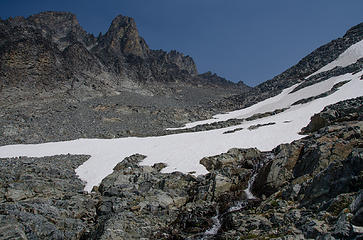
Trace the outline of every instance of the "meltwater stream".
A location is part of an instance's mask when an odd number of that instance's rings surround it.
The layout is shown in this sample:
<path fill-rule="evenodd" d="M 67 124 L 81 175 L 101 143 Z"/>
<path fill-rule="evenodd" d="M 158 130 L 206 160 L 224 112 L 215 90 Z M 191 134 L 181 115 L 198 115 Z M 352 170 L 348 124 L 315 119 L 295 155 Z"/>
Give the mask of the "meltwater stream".
<path fill-rule="evenodd" d="M 237 211 L 242 209 L 246 207 L 248 203 L 248 200 L 252 199 L 256 199 L 256 197 L 252 194 L 251 189 L 251 188 L 256 177 L 258 172 L 256 171 L 253 175 L 249 180 L 248 183 L 248 187 L 243 191 L 246 193 L 247 199 L 245 200 L 238 201 L 235 205 L 231 207 L 224 213 L 220 215 L 218 209 L 217 210 L 217 215 L 212 218 L 213 224 L 214 225 L 203 234 L 202 240 L 206 240 L 217 234 L 222 225 L 220 221 L 220 220 L 225 214 Z"/>
<path fill-rule="evenodd" d="M 217 215 L 213 217 L 212 216 L 213 225 L 211 228 L 204 232 L 203 237 L 200 239 L 204 240 L 207 240 L 211 238 L 217 234 L 222 225 L 221 221 L 220 221 L 225 214 L 233 212 L 238 211 L 246 207 L 248 203 L 248 200 L 255 199 L 257 199 L 256 198 L 251 191 L 252 186 L 258 173 L 259 169 L 261 169 L 265 163 L 271 160 L 275 157 L 274 153 L 270 152 L 269 153 L 265 153 L 265 160 L 260 162 L 255 166 L 254 171 L 254 172 L 251 178 L 249 179 L 247 188 L 244 191 L 246 195 L 247 199 L 239 201 L 233 206 L 228 209 L 227 211 L 220 215 L 218 209 L 217 210 Z"/>

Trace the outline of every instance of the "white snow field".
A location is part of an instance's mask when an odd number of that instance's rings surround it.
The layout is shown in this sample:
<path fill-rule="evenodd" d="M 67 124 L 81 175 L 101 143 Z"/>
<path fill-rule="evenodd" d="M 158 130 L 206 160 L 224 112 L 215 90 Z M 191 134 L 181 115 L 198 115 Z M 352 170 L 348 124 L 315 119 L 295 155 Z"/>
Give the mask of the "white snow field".
<path fill-rule="evenodd" d="M 162 162 L 168 165 L 162 172 L 171 172 L 178 171 L 186 173 L 191 172 L 198 175 L 207 173 L 206 169 L 199 162 L 203 157 L 215 155 L 225 152 L 231 148 L 246 148 L 255 147 L 263 151 L 270 150 L 282 143 L 288 143 L 303 137 L 297 133 L 308 124 L 312 115 L 319 112 L 326 106 L 344 100 L 356 97 L 363 96 L 363 81 L 359 79 L 363 71 L 354 75 L 348 74 L 331 78 L 327 80 L 305 88 L 293 93 L 289 94 L 295 86 L 284 90 L 280 95 L 273 97 L 248 108 L 217 116 L 213 119 L 203 122 L 209 122 L 239 117 L 247 117 L 257 113 L 288 107 L 297 100 L 317 95 L 329 90 L 335 83 L 347 80 L 352 80 L 340 87 L 338 91 L 326 97 L 318 99 L 308 103 L 292 106 L 287 110 L 279 114 L 252 121 L 246 121 L 239 125 L 222 129 L 199 132 L 177 134 L 164 136 L 139 138 L 133 137 L 114 139 L 81 139 L 69 141 L 22 145 L 9 145 L 0 147 L 0 157 L 16 157 L 20 156 L 39 157 L 63 154 L 84 154 L 92 156 L 85 163 L 77 168 L 76 172 L 80 178 L 86 182 L 85 190 L 90 191 L 92 187 L 99 184 L 103 178 L 112 172 L 114 166 L 126 157 L 136 153 L 148 156 L 141 164 L 146 165 Z M 261 124 L 273 122 L 277 124 L 261 127 L 254 130 L 246 129 L 252 125 Z M 243 128 L 243 130 L 228 134 L 222 133 L 236 128 Z M 187 126 L 193 126 L 198 123 L 192 123 Z"/>
<path fill-rule="evenodd" d="M 359 59 L 363 57 L 363 40 L 362 40 L 358 42 L 349 47 L 349 48 L 340 55 L 339 55 L 337 59 L 331 62 L 320 69 L 309 76 L 307 78 L 322 72 L 328 71 L 338 66 L 341 67 L 345 67 L 356 62 Z"/>

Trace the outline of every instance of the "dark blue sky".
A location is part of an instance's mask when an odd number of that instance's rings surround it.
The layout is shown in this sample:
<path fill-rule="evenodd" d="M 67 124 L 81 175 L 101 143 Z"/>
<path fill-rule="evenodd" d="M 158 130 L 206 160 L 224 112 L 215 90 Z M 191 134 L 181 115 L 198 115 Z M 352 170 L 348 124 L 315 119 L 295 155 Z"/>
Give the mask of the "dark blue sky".
<path fill-rule="evenodd" d="M 47 10 L 68 11 L 75 13 L 80 23 L 85 30 L 96 35 L 100 32 L 105 32 L 114 17 L 119 14 L 134 17 L 140 33 L 152 49 L 177 50 L 193 57 L 200 73 L 210 70 L 232 81 L 242 80 L 249 85 L 255 85 L 269 79 L 287 69 L 316 48 L 330 41 L 343 35 L 347 29 L 363 21 L 363 0 L 344 1 L 340 0 L 243 0 L 105 0 L 101 1 L 85 0 L 0 0 L 0 15 L 3 20 L 11 16 L 28 16 L 32 14 Z"/>

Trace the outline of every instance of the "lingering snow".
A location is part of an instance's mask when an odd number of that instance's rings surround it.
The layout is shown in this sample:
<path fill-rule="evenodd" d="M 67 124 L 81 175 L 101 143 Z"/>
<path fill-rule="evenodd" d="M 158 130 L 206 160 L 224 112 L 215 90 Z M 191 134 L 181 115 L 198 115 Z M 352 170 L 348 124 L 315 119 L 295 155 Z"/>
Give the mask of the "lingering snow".
<path fill-rule="evenodd" d="M 338 66 L 341 67 L 345 67 L 350 65 L 354 63 L 358 60 L 363 57 L 363 40 L 362 40 L 355 44 L 354 44 L 341 54 L 339 55 L 337 59 L 331 62 L 320 69 L 314 73 L 307 77 L 308 78 L 322 72 L 328 71 Z"/>
<path fill-rule="evenodd" d="M 186 133 L 163 136 L 139 138 L 135 137 L 112 139 L 80 139 L 70 141 L 23 145 L 9 145 L 0 147 L 0 157 L 16 157 L 20 156 L 39 157 L 63 154 L 84 154 L 92 156 L 85 163 L 77 168 L 76 172 L 80 178 L 86 182 L 85 190 L 90 191 L 92 187 L 99 184 L 103 178 L 112 172 L 115 165 L 126 157 L 136 153 L 148 156 L 141 165 L 152 165 L 163 161 L 168 166 L 162 172 L 169 172 L 180 171 L 185 173 L 192 172 L 196 174 L 204 174 L 208 172 L 199 162 L 203 157 L 215 155 L 225 152 L 233 147 L 242 148 L 256 147 L 263 151 L 270 150 L 282 143 L 288 143 L 303 137 L 297 133 L 308 124 L 312 115 L 319 112 L 326 106 L 344 100 L 356 97 L 363 96 L 363 81 L 359 80 L 363 70 L 358 75 L 346 74 L 342 76 L 332 78 L 290 94 L 294 87 L 287 89 L 280 94 L 248 108 L 217 116 L 215 118 L 225 119 L 250 116 L 254 114 L 290 106 L 296 100 L 316 95 L 329 90 L 337 82 L 353 79 L 341 87 L 334 93 L 326 97 L 318 99 L 308 103 L 292 106 L 287 110 L 279 114 L 252 121 L 244 122 L 239 125 L 210 131 Z M 251 131 L 247 128 L 252 125 L 269 123 L 273 121 L 277 124 L 265 126 Z M 243 130 L 228 134 L 222 134 L 227 130 L 232 130 L 236 128 L 243 128 Z"/>
<path fill-rule="evenodd" d="M 285 89 L 278 95 L 265 100 L 247 108 L 230 112 L 225 114 L 219 114 L 210 119 L 189 123 L 183 127 L 177 128 L 169 128 L 168 130 L 186 129 L 194 127 L 198 125 L 205 124 L 209 124 L 214 122 L 223 121 L 234 118 L 241 119 L 250 117 L 255 114 L 260 113 L 270 112 L 275 110 L 289 107 L 295 102 L 301 99 L 316 96 L 325 92 L 331 89 L 336 83 L 347 80 L 351 80 L 351 74 L 346 74 L 341 76 L 330 78 L 329 80 L 320 82 L 316 84 L 306 87 L 298 91 L 291 93 L 299 84 L 294 85 L 291 87 Z"/>

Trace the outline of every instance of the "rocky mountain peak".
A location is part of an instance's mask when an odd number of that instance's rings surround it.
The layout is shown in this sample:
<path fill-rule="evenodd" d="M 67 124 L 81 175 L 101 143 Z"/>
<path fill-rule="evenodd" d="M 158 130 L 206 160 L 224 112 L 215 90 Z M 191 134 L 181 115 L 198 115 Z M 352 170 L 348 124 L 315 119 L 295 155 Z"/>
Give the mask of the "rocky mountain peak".
<path fill-rule="evenodd" d="M 107 32 L 101 39 L 101 45 L 107 47 L 109 51 L 113 52 L 117 55 L 122 54 L 127 56 L 130 55 L 134 55 L 143 58 L 148 57 L 149 49 L 145 41 L 140 37 L 137 29 L 136 24 L 133 18 L 121 15 L 117 15 L 112 22 Z"/>

